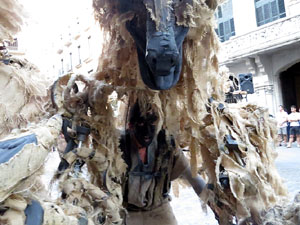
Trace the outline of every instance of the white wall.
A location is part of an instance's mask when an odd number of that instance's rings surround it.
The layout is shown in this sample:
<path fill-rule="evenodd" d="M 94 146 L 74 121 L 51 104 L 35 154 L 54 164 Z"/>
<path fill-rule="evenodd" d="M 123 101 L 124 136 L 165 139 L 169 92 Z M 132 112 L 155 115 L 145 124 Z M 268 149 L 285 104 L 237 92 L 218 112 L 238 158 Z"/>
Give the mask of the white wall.
<path fill-rule="evenodd" d="M 300 0 L 285 0 L 285 4 L 286 8 L 287 16 L 292 16 L 299 15 L 300 13 Z"/>
<path fill-rule="evenodd" d="M 245 64 L 245 63 L 244 59 L 243 61 L 241 61 L 238 63 L 227 65 L 225 65 L 229 68 L 230 72 L 235 74 L 236 75 L 244 73 L 250 73 L 250 72 L 247 68 Z"/>
<path fill-rule="evenodd" d="M 256 29 L 257 28 L 256 21 L 255 9 L 254 0 L 232 0 L 233 8 L 233 14 L 235 26 L 236 34 L 237 36 L 240 35 L 250 32 Z"/>
<path fill-rule="evenodd" d="M 287 69 L 296 63 L 300 61 L 300 46 L 295 45 L 295 46 L 288 49 L 282 50 L 272 55 L 273 68 L 274 74 L 272 75 L 276 75 L 283 71 Z"/>

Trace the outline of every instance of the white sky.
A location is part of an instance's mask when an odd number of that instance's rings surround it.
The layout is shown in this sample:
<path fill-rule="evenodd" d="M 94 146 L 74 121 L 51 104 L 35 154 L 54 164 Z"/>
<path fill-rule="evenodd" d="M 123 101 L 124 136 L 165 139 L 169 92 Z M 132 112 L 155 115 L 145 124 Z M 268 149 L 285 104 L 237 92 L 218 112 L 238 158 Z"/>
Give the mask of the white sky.
<path fill-rule="evenodd" d="M 72 19 L 76 18 L 76 14 L 82 16 L 82 14 L 87 13 L 88 9 L 92 10 L 92 0 L 22 0 L 18 0 L 22 4 L 27 15 L 22 31 L 19 35 L 23 42 L 20 47 L 26 51 L 26 57 L 35 64 L 39 66 L 41 70 L 45 70 L 49 63 L 50 58 L 45 57 L 45 52 L 51 53 L 52 50 L 54 52 L 58 49 L 53 49 L 52 43 L 57 40 L 63 29 L 66 29 L 68 24 L 70 24 Z"/>

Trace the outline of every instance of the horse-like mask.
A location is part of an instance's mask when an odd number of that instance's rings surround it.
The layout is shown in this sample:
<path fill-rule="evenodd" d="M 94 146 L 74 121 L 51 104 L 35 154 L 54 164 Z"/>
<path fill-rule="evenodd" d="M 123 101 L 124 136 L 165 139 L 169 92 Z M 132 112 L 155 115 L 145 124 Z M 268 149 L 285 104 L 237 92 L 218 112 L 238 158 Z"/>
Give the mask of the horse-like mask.
<path fill-rule="evenodd" d="M 175 85 L 178 81 L 180 76 L 182 60 L 182 43 L 188 31 L 188 27 L 180 26 L 176 24 L 175 12 L 174 7 L 178 4 L 180 0 L 175 0 L 171 1 L 167 0 L 119 0 L 119 9 L 122 13 L 132 11 L 134 14 L 134 18 L 126 23 L 126 27 L 134 39 L 137 47 L 139 66 L 143 82 L 150 88 L 156 90 L 164 90 L 169 89 Z"/>

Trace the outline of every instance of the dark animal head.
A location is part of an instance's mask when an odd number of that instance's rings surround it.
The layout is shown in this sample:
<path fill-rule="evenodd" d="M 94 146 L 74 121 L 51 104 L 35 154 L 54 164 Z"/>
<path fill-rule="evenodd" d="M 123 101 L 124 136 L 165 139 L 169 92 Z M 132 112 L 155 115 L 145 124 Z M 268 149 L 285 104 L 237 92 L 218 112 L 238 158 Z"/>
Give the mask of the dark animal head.
<path fill-rule="evenodd" d="M 136 42 L 140 71 L 143 82 L 150 88 L 156 90 L 164 90 L 169 89 L 174 86 L 178 82 L 181 70 L 182 58 L 182 44 L 184 39 L 188 32 L 188 28 L 183 26 L 178 26 L 176 23 L 175 12 L 174 8 L 178 2 L 182 2 L 182 0 L 173 0 L 171 4 L 169 0 L 119 0 L 119 10 L 123 13 L 130 11 L 134 13 L 134 18 L 127 22 L 126 27 Z"/>

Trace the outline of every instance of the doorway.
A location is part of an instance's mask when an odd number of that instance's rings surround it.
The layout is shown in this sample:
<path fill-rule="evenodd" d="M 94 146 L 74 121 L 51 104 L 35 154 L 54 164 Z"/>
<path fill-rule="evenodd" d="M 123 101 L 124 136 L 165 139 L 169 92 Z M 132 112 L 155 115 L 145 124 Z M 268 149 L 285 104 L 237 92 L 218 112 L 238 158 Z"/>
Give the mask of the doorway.
<path fill-rule="evenodd" d="M 300 105 L 300 63 L 297 63 L 280 74 L 281 88 L 283 100 L 283 105 L 289 114 L 291 105 L 296 105 L 297 109 L 299 109 Z"/>

